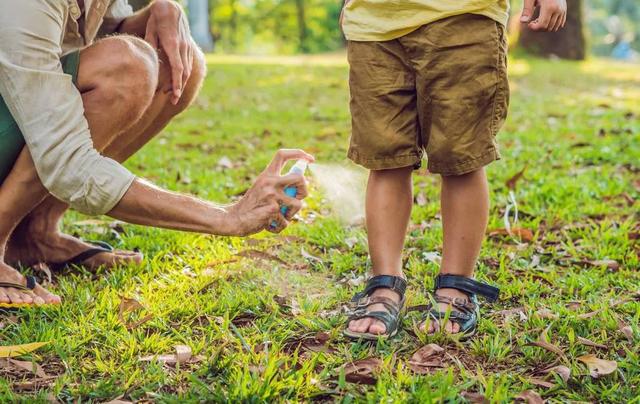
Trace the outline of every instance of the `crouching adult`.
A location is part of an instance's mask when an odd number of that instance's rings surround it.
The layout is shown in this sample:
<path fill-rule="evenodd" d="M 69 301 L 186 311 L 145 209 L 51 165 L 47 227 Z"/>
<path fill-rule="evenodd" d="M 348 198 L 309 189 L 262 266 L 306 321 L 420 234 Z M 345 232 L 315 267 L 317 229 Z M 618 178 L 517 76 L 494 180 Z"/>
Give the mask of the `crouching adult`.
<path fill-rule="evenodd" d="M 286 160 L 313 157 L 299 150 L 281 150 L 241 200 L 231 206 L 221 206 L 192 197 L 163 190 L 137 178 L 120 164 L 135 153 L 192 103 L 205 76 L 205 62 L 201 52 L 191 39 L 184 13 L 178 4 L 169 0 L 157 0 L 135 14 L 125 0 L 0 0 L 0 303 L 4 305 L 31 305 L 58 304 L 61 299 L 15 269 L 19 265 L 46 264 L 56 268 L 74 264 L 91 268 L 141 261 L 141 253 L 115 250 L 104 244 L 93 245 L 59 231 L 60 219 L 69 207 L 90 215 L 106 214 L 129 223 L 221 235 L 248 235 L 262 230 L 281 231 L 300 207 L 300 200 L 306 196 L 305 180 L 299 175 L 280 177 L 279 173 Z M 282 191 L 289 184 L 299 188 L 298 198 L 289 198 Z M 279 212 L 282 205 L 290 207 L 286 218 Z"/>

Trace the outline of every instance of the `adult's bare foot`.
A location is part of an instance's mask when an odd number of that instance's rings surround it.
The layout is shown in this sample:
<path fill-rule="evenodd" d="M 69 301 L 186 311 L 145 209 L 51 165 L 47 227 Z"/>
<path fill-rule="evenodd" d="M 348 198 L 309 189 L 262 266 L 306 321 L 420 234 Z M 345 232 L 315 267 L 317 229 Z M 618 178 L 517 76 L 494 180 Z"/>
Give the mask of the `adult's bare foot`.
<path fill-rule="evenodd" d="M 38 306 L 48 304 L 59 304 L 61 301 L 60 297 L 48 291 L 38 284 L 37 284 L 33 290 L 22 290 L 10 287 L 0 287 L 0 303 L 11 304 L 21 304 L 34 305 Z M 4 263 L 0 262 L 0 282 L 4 282 L 26 286 L 26 278 L 16 270 Z"/>
<path fill-rule="evenodd" d="M 42 263 L 51 265 L 63 263 L 96 246 L 85 242 L 79 239 L 60 232 L 56 228 L 32 222 L 23 222 L 14 231 L 7 245 L 5 256 L 5 261 L 13 265 L 31 266 Z M 83 261 L 82 265 L 89 269 L 95 269 L 102 266 L 109 268 L 118 265 L 141 262 L 143 258 L 142 253 L 120 250 L 114 250 L 107 252 L 101 252 Z"/>

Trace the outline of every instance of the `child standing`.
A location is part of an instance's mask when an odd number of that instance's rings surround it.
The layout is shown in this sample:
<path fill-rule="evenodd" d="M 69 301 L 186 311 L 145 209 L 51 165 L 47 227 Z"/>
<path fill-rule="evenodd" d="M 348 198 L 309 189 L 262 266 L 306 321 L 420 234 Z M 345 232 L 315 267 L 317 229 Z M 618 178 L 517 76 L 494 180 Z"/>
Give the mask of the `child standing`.
<path fill-rule="evenodd" d="M 506 66 L 507 48 L 505 33 L 509 7 L 508 0 L 410 0 L 406 1 L 350 0 L 344 5 L 342 25 L 346 37 L 350 70 L 352 130 L 349 158 L 370 170 L 366 201 L 366 220 L 373 276 L 363 291 L 355 296 L 345 334 L 355 338 L 375 339 L 381 336 L 393 336 L 398 330 L 406 283 L 402 270 L 402 251 L 413 199 L 411 174 L 421 163 L 424 152 L 427 156 L 429 172 L 442 175 L 441 204 L 444 236 L 442 263 L 423 327 L 429 335 L 442 327 L 449 333 L 460 333 L 464 339 L 475 332 L 479 316 L 477 294 L 493 302 L 498 296 L 498 289 L 474 280 L 473 275 L 488 221 L 489 203 L 488 187 L 484 166 L 500 158 L 495 136 L 506 118 L 509 96 Z M 563 26 L 566 16 L 566 0 L 526 0 L 521 20 L 536 30 L 556 30 Z M 535 4 L 541 7 L 539 19 L 531 21 Z"/>

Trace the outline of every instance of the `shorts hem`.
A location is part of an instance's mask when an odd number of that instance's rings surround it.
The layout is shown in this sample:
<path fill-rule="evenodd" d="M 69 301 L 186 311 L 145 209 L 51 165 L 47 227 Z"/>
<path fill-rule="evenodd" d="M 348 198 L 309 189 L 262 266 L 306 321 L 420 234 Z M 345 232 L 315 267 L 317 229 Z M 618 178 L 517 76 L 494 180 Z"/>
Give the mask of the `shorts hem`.
<path fill-rule="evenodd" d="M 350 160 L 363 167 L 370 170 L 381 170 L 402 168 L 412 166 L 416 166 L 420 164 L 422 159 L 421 155 L 415 153 L 390 157 L 376 158 L 367 158 L 360 155 L 356 151 L 350 150 L 347 155 Z"/>
<path fill-rule="evenodd" d="M 457 176 L 467 174 L 477 170 L 497 160 L 501 159 L 500 153 L 496 148 L 492 148 L 491 150 L 476 158 L 468 160 L 452 165 L 440 164 L 429 162 L 428 165 L 428 170 L 432 173 L 444 176 Z"/>

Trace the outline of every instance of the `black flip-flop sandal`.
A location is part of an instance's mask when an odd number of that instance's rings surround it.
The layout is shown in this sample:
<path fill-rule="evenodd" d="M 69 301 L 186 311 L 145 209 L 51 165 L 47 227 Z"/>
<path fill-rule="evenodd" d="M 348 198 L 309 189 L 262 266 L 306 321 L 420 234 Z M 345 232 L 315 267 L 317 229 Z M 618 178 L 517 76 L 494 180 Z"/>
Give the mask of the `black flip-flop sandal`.
<path fill-rule="evenodd" d="M 396 335 L 399 329 L 400 321 L 400 313 L 405 301 L 405 293 L 407 285 L 406 280 L 400 277 L 386 275 L 374 276 L 368 280 L 364 291 L 357 293 L 350 302 L 346 329 L 343 332 L 345 336 L 354 339 L 376 340 L 381 339 L 390 338 Z M 350 322 L 364 318 L 373 318 L 382 322 L 386 328 L 385 334 L 381 334 L 361 333 L 350 331 L 348 327 Z M 374 291 L 380 288 L 389 289 L 397 293 L 400 297 L 400 302 L 396 302 L 389 298 L 381 296 L 370 296 Z M 376 304 L 382 304 L 387 310 L 385 311 L 369 311 L 368 308 Z"/>
<path fill-rule="evenodd" d="M 33 291 L 37 285 L 37 281 L 34 276 L 28 275 L 30 276 L 25 276 L 26 280 L 26 285 L 16 284 L 16 283 L 0 281 L 0 287 L 7 288 L 12 288 L 21 291 Z M 29 306 L 37 307 L 41 307 L 42 305 L 39 306 L 31 303 L 4 303 L 0 302 L 0 308 L 12 308 L 31 307 Z"/>
<path fill-rule="evenodd" d="M 110 253 L 114 252 L 114 248 L 109 244 L 105 242 L 99 241 L 91 241 L 89 243 L 95 246 L 86 250 L 66 261 L 59 263 L 48 263 L 49 268 L 54 271 L 62 271 L 69 268 L 73 266 L 81 266 L 88 260 L 98 254 L 103 253 Z"/>
<path fill-rule="evenodd" d="M 407 311 L 418 311 L 428 313 L 425 320 L 438 321 L 445 319 L 458 324 L 460 328 L 458 332 L 452 335 L 459 335 L 459 340 L 462 341 L 472 337 L 476 331 L 479 318 L 479 303 L 476 295 L 484 297 L 489 302 L 494 302 L 498 299 L 499 293 L 499 289 L 493 286 L 479 282 L 471 278 L 456 275 L 444 274 L 439 274 L 436 279 L 432 298 L 435 303 L 432 304 L 409 307 Z M 442 288 L 449 288 L 456 289 L 465 293 L 469 298 L 468 300 L 461 298 L 451 298 L 444 296 L 440 296 L 436 294 L 437 290 Z M 443 303 L 451 306 L 451 310 L 443 311 L 434 306 L 438 303 Z"/>

